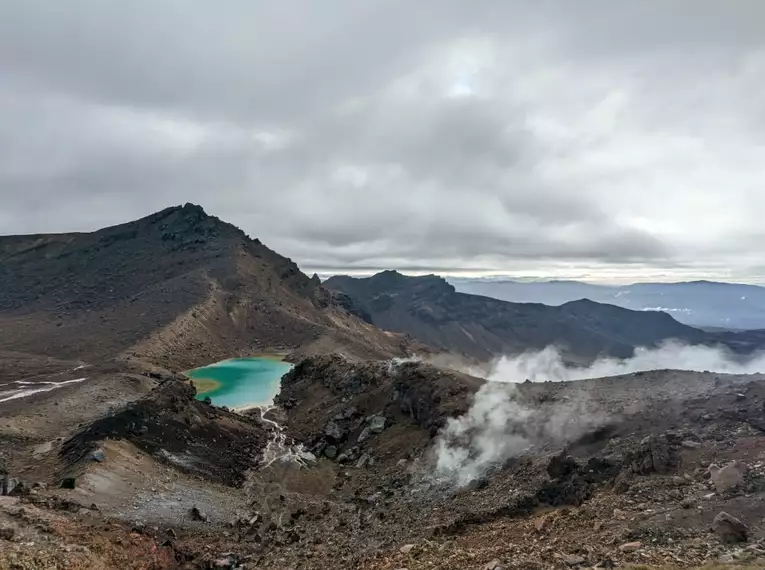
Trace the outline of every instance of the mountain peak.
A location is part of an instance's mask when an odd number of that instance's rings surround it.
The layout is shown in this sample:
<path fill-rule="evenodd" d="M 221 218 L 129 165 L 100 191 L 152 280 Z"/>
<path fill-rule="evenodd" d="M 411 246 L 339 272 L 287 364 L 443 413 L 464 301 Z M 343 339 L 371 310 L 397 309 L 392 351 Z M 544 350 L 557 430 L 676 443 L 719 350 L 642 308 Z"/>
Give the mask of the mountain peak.
<path fill-rule="evenodd" d="M 212 218 L 201 206 L 191 203 L 185 203 L 187 204 L 168 207 L 148 216 L 143 219 L 154 223 L 170 219 L 174 221 L 179 220 L 186 220 L 190 222 L 200 222 Z M 142 220 L 138 220 L 140 223 Z"/>
<path fill-rule="evenodd" d="M 163 241 L 201 242 L 213 238 L 222 237 L 242 239 L 249 239 L 243 231 L 237 227 L 216 217 L 209 214 L 199 205 L 191 203 L 169 207 L 134 222 L 130 222 L 117 228 L 132 227 L 140 231 L 159 232 Z M 107 228 L 107 232 L 113 229 Z"/>

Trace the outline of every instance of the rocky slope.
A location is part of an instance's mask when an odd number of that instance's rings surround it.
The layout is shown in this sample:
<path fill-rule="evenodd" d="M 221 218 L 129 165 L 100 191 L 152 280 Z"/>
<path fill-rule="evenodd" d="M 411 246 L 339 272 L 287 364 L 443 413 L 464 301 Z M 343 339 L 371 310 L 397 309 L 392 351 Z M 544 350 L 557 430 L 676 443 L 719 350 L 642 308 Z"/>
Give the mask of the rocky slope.
<path fill-rule="evenodd" d="M 287 513 L 320 511 L 321 516 L 291 517 L 288 526 L 262 535 L 272 546 L 263 550 L 257 563 L 270 567 L 395 569 L 400 568 L 545 568 L 612 567 L 638 563 L 689 567 L 716 560 L 754 560 L 764 554 L 761 515 L 765 510 L 765 441 L 760 416 L 765 397 L 763 376 L 730 376 L 664 371 L 567 383 L 530 383 L 495 387 L 497 391 L 480 397 L 480 380 L 420 363 L 358 362 L 328 355 L 303 362 L 284 379 L 283 402 L 289 433 L 322 457 L 315 466 L 301 468 L 302 476 L 330 464 L 336 467 L 322 491 L 289 485 L 282 506 Z M 461 457 L 460 472 L 480 462 L 492 445 L 504 450 L 463 481 L 439 467 L 444 457 Z M 458 437 L 447 440 L 450 417 L 472 417 L 465 430 L 450 431 Z M 467 455 L 444 454 L 444 442 Z M 726 466 L 727 478 L 710 465 Z"/>
<path fill-rule="evenodd" d="M 384 334 L 347 311 L 348 299 L 323 289 L 317 279 L 305 276 L 296 265 L 234 227 L 206 214 L 199 206 L 189 205 L 167 209 L 140 220 L 86 234 L 16 236 L 0 237 L 0 349 L 94 362 L 119 355 L 140 359 L 180 370 L 234 355 L 269 350 L 292 351 L 299 347 L 304 353 L 343 350 L 363 356 L 382 356 L 400 352 L 402 339 Z"/>
<path fill-rule="evenodd" d="M 419 362 L 361 361 L 338 355 L 304 359 L 284 379 L 279 411 L 242 417 L 193 400 L 188 384 L 178 377 L 158 377 L 153 393 L 73 430 L 75 435 L 38 453 L 50 455 L 51 476 L 34 487 L 21 471 L 11 477 L 26 479 L 27 486 L 0 500 L 1 569 L 37 555 L 48 564 L 107 568 L 118 559 L 124 568 L 269 568 L 394 570 L 398 568 L 609 568 L 637 564 L 691 568 L 712 561 L 746 561 L 756 565 L 765 557 L 765 423 L 765 377 L 660 371 L 566 383 L 528 383 L 487 387 L 480 379 Z M 299 454 L 282 447 L 284 459 L 263 465 L 264 450 L 278 433 L 274 418 L 286 426 L 287 443 L 305 446 Z M 151 564 L 136 554 L 141 546 L 153 555 Z M 53 488 L 73 476 L 75 489 Z M 23 547 L 31 540 L 41 545 L 33 552 Z"/>
<path fill-rule="evenodd" d="M 429 345 L 482 360 L 501 354 L 512 354 L 531 349 L 542 349 L 550 345 L 560 345 L 569 357 L 591 359 L 603 354 L 622 358 L 631 356 L 635 346 L 654 346 L 667 339 L 675 339 L 688 343 L 726 344 L 735 350 L 746 352 L 762 346 L 763 339 L 758 337 L 742 339 L 735 335 L 715 335 L 681 324 L 665 313 L 633 311 L 619 307 L 582 300 L 555 306 L 527 303 L 512 303 L 475 295 L 456 292 L 454 287 L 438 276 L 408 277 L 393 271 L 386 271 L 369 278 L 333 277 L 325 281 L 325 286 L 348 295 L 372 323 L 385 330 L 408 334 Z"/>

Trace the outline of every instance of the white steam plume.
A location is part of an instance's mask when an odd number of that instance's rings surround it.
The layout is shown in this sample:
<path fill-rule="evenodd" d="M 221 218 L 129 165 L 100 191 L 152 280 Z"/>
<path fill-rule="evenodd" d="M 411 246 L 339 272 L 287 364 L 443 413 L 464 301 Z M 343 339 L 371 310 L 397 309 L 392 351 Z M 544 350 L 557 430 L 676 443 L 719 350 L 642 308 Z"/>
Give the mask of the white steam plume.
<path fill-rule="evenodd" d="M 721 347 L 691 346 L 669 341 L 657 348 L 637 348 L 632 358 L 622 360 L 614 358 L 600 358 L 587 367 L 574 367 L 566 365 L 559 351 L 554 347 L 550 346 L 538 352 L 530 352 L 512 357 L 503 356 L 494 362 L 487 373 L 477 370 L 470 371 L 493 382 L 523 382 L 528 379 L 534 382 L 551 381 L 564 381 L 613 376 L 643 371 L 668 369 L 738 374 L 756 373 L 765 371 L 765 354 L 759 354 L 743 362 L 737 361 L 727 349 Z"/>
<path fill-rule="evenodd" d="M 436 460 L 435 475 L 438 480 L 459 486 L 463 486 L 485 475 L 487 471 L 519 455 L 530 446 L 539 435 L 564 441 L 582 435 L 584 430 L 594 428 L 605 423 L 608 414 L 586 412 L 587 393 L 582 393 L 579 401 L 556 404 L 552 411 L 544 414 L 517 401 L 517 392 L 512 384 L 524 382 L 565 381 L 621 375 L 642 371 L 668 369 L 738 374 L 765 372 L 765 353 L 740 362 L 724 348 L 683 345 L 672 341 L 654 349 L 638 348 L 630 359 L 601 358 L 585 368 L 566 365 L 558 349 L 550 346 L 538 352 L 529 352 L 513 357 L 504 356 L 493 362 L 488 371 L 474 368 L 466 369 L 468 373 L 485 378 L 489 381 L 476 393 L 471 407 L 464 416 L 450 419 L 438 438 L 435 448 Z"/>

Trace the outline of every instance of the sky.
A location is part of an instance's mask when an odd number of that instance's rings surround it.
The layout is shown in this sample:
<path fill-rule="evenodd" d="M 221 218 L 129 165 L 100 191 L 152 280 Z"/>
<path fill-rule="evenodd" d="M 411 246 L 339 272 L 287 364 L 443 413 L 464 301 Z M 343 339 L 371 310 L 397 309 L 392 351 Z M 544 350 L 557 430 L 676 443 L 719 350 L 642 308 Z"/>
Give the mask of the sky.
<path fill-rule="evenodd" d="M 765 3 L 760 0 L 577 0 L 321 0 L 130 0 L 3 0 L 0 4 L 0 234 L 87 231 L 137 218 L 169 206 L 193 201 L 311 271 L 360 274 L 389 268 L 414 273 L 567 277 L 598 281 L 713 279 L 765 283 L 765 190 Z"/>

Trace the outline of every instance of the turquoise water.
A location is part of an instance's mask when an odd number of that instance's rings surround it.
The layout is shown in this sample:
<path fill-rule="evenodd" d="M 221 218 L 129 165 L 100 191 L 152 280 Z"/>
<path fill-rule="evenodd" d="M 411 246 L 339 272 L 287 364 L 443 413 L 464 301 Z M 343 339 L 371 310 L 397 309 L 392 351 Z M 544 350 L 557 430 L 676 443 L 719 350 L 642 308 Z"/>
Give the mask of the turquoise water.
<path fill-rule="evenodd" d="M 203 399 L 209 397 L 215 405 L 233 408 L 248 406 L 271 404 L 280 387 L 281 377 L 290 370 L 291 364 L 268 358 L 239 358 L 224 361 L 190 371 L 188 375 L 193 379 L 204 379 L 216 381 L 219 385 L 213 389 L 205 392 L 198 392 L 197 399 Z"/>

